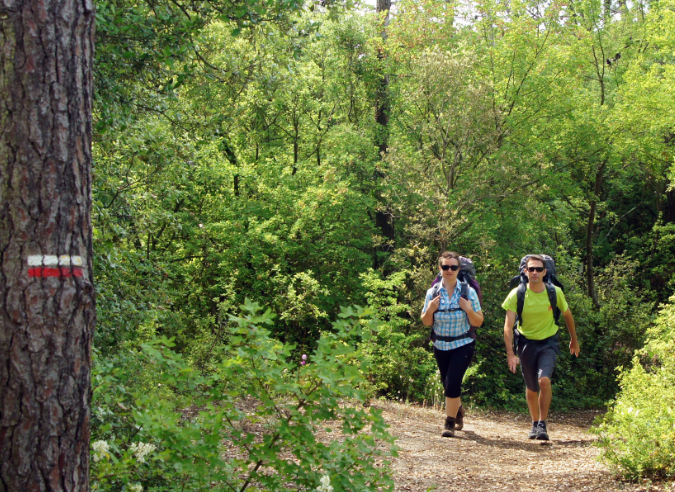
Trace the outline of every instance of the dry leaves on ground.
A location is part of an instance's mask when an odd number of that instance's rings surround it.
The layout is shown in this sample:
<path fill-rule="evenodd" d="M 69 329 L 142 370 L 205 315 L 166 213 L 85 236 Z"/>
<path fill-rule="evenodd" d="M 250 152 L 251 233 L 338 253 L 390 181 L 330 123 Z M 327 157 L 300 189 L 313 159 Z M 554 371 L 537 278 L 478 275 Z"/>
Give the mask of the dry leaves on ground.
<path fill-rule="evenodd" d="M 531 423 L 527 416 L 513 413 L 468 411 L 463 430 L 456 432 L 456 438 L 441 438 L 444 415 L 440 410 L 379 401 L 374 405 L 384 411 L 383 415 L 391 427 L 390 432 L 398 438 L 399 456 L 393 460 L 397 491 L 490 491 L 497 490 L 520 491 L 614 491 L 639 492 L 672 490 L 669 484 L 654 484 L 647 482 L 640 484 L 626 483 L 619 480 L 601 463 L 597 461 L 598 449 L 592 445 L 597 436 L 587 432 L 599 411 L 586 411 L 569 414 L 551 415 L 547 422 L 551 440 L 547 442 L 526 439 Z"/>

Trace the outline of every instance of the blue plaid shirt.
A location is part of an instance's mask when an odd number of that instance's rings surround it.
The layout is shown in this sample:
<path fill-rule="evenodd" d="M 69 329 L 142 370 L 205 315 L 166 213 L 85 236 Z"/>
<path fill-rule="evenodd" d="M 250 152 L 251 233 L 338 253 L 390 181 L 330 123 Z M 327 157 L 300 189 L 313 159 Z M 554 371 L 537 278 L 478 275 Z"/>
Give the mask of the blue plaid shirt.
<path fill-rule="evenodd" d="M 462 335 L 468 332 L 470 328 L 470 324 L 466 312 L 462 310 L 435 313 L 433 327 L 436 335 L 453 337 Z M 441 297 L 439 310 L 459 308 L 459 301 L 461 293 L 461 286 L 459 281 L 457 283 L 451 297 L 443 285 L 438 292 Z M 440 350 L 451 350 L 469 344 L 475 340 L 468 337 L 450 342 L 440 341 L 435 341 L 434 346 Z M 468 297 L 472 304 L 473 310 L 477 312 L 481 311 L 480 304 L 475 290 L 469 286 L 468 289 Z M 434 287 L 427 290 L 423 312 L 426 312 L 429 303 L 433 298 Z"/>

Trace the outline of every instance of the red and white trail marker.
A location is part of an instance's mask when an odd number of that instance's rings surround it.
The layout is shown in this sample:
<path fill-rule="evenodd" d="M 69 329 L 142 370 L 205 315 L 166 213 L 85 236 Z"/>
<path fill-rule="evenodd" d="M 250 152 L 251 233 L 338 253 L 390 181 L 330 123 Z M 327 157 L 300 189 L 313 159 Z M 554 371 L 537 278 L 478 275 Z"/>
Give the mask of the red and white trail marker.
<path fill-rule="evenodd" d="M 83 273 L 83 260 L 81 256 L 75 256 L 63 255 L 59 256 L 53 255 L 32 255 L 27 258 L 29 269 L 29 277 L 82 277 Z"/>

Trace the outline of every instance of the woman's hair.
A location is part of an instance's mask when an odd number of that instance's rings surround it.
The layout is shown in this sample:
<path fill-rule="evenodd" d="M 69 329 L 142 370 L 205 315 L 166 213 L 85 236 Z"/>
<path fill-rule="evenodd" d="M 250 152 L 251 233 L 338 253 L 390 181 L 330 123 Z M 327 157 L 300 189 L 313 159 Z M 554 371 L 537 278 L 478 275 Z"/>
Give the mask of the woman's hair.
<path fill-rule="evenodd" d="M 457 260 L 459 266 L 460 262 L 460 257 L 457 253 L 448 251 L 442 253 L 439 257 L 438 261 L 439 263 L 439 267 L 442 263 L 442 259 L 451 259 L 453 258 Z"/>

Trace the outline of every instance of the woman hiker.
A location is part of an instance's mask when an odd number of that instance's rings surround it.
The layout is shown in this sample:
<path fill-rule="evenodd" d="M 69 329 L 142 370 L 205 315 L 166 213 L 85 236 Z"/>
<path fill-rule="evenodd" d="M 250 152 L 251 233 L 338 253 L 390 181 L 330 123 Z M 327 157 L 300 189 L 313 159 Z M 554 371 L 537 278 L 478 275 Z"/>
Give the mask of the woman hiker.
<path fill-rule="evenodd" d="M 476 291 L 467 285 L 468 300 L 461 297 L 461 284 L 458 280 L 460 261 L 459 255 L 453 252 L 443 252 L 439 258 L 439 267 L 442 280 L 440 287 L 436 286 L 429 289 L 426 294 L 425 303 L 421 317 L 423 323 L 427 326 L 433 326 L 432 337 L 434 348 L 434 354 L 440 373 L 446 396 L 446 418 L 442 437 L 454 437 L 455 430 L 461 430 L 463 426 L 464 409 L 461 404 L 461 383 L 475 351 L 475 340 L 468 334 L 471 326 L 479 327 L 483 324 L 484 318 Z"/>

